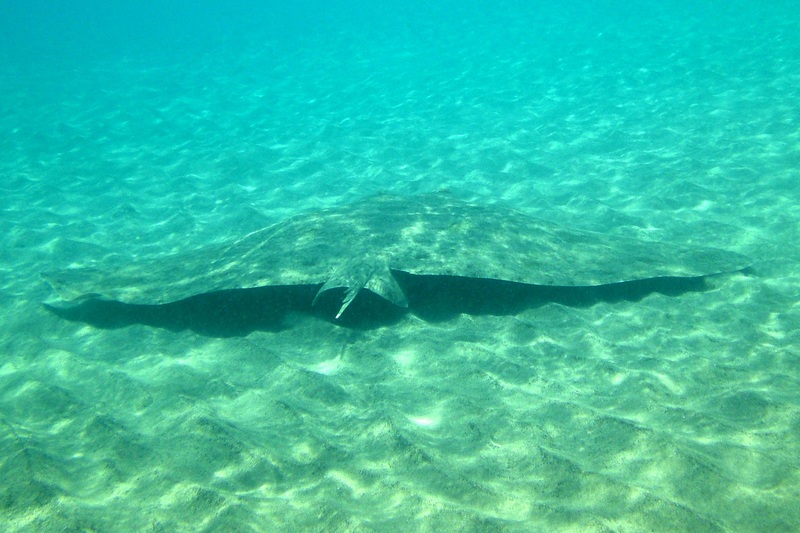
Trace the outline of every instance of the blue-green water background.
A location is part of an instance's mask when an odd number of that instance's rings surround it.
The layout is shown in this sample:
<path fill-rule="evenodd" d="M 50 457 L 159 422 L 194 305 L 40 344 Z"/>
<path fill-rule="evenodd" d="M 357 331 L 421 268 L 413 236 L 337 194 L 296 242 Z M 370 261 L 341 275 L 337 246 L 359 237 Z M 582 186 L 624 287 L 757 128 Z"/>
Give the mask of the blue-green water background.
<path fill-rule="evenodd" d="M 800 528 L 798 463 L 800 423 L 798 273 L 800 226 L 800 12 L 792 2 L 497 2 L 114 2 L 1 2 L 0 7 L 0 216 L 3 321 L 0 368 L 1 455 L 0 522 L 8 530 L 62 530 L 66 528 L 196 530 L 590 530 L 794 531 Z M 190 324 L 173 330 L 136 323 L 110 329 L 59 319 L 38 304 L 52 295 L 37 273 L 115 254 L 158 255 L 232 238 L 305 210 L 349 202 L 379 192 L 414 194 L 435 191 L 486 204 L 497 202 L 562 223 L 606 233 L 715 246 L 748 254 L 756 260 L 755 272 L 721 281 L 710 292 L 574 309 L 553 305 L 502 316 L 455 316 L 437 323 L 407 319 L 387 327 L 353 331 L 307 317 L 291 319 L 287 329 L 205 335 Z"/>

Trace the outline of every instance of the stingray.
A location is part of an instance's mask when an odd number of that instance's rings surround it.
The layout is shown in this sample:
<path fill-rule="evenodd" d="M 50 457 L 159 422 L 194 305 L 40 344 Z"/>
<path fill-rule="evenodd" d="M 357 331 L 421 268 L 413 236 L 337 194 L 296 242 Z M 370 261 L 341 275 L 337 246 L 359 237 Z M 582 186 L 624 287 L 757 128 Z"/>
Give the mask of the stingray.
<path fill-rule="evenodd" d="M 92 299 L 112 300 L 132 304 L 164 304 L 211 292 L 271 286 L 320 285 L 314 304 L 324 292 L 337 288 L 346 290 L 335 318 L 339 318 L 362 289 L 366 289 L 401 307 L 408 307 L 407 297 L 393 273 L 398 271 L 419 275 L 490 279 L 545 286 L 589 287 L 656 278 L 692 278 L 742 270 L 752 262 L 747 258 L 731 251 L 619 237 L 564 227 L 507 208 L 463 202 L 442 194 L 405 197 L 381 195 L 346 205 L 305 213 L 245 235 L 231 242 L 145 260 L 106 259 L 90 265 L 41 274 L 64 302 Z"/>

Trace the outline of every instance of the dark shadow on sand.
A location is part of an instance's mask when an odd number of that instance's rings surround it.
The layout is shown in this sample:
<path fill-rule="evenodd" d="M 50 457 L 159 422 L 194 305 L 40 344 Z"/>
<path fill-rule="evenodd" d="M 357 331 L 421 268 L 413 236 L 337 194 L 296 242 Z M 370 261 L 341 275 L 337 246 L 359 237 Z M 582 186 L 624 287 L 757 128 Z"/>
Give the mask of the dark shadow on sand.
<path fill-rule="evenodd" d="M 370 329 L 395 324 L 410 312 L 424 320 L 434 322 L 449 320 L 461 314 L 510 316 L 551 303 L 574 307 L 586 307 L 602 302 L 638 301 L 653 293 L 675 296 L 705 290 L 706 278 L 657 278 L 591 287 L 547 287 L 495 280 L 442 276 L 418 276 L 396 271 L 395 275 L 408 297 L 409 309 L 401 309 L 368 291 L 362 291 L 339 320 L 334 318 L 344 294 L 344 290 L 330 290 L 322 295 L 315 306 L 311 304 L 320 285 L 283 286 L 221 291 L 194 296 L 181 301 L 162 305 L 132 305 L 112 301 L 88 300 L 66 308 L 46 305 L 49 310 L 64 319 L 86 323 L 99 328 L 121 328 L 135 323 L 177 331 L 190 330 L 200 334 L 216 337 L 244 336 L 254 331 L 278 331 L 287 327 L 286 318 L 293 313 L 309 315 L 352 329 Z"/>

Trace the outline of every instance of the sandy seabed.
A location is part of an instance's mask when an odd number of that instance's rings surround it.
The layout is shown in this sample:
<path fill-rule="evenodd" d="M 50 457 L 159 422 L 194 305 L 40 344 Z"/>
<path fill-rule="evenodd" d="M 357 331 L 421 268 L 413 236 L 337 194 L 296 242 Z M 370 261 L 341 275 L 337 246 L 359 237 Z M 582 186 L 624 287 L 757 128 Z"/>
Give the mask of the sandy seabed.
<path fill-rule="evenodd" d="M 625 56 L 604 67 L 575 56 L 562 69 L 534 71 L 549 55 L 486 61 L 475 48 L 441 44 L 463 55 L 446 64 L 390 47 L 339 69 L 324 56 L 235 54 L 207 64 L 151 68 L 134 61 L 88 71 L 83 79 L 67 72 L 4 80 L 2 161 L 0 387 L 0 523 L 4 531 L 796 531 L 800 525 L 800 227 L 800 141 L 797 110 L 800 68 L 781 32 L 772 40 L 732 55 L 714 46 L 695 52 L 711 70 L 692 67 L 699 58 Z M 102 306 L 70 320 L 40 305 L 53 296 L 37 273 L 110 255 L 162 255 L 234 237 L 307 209 L 338 204 L 381 191 L 412 194 L 438 190 L 480 203 L 501 203 L 559 223 L 615 234 L 732 249 L 755 259 L 745 272 L 711 277 L 700 290 L 613 295 L 593 301 L 542 301 L 513 309 L 464 307 L 460 293 L 442 295 L 438 308 L 386 315 L 365 303 L 345 325 L 295 309 L 280 313 L 282 292 L 246 301 L 205 299 L 167 312 Z M 412 83 L 403 67 L 409 61 L 428 76 Z M 270 83 L 240 74 L 265 71 Z M 503 294 L 478 296 L 496 303 Z M 694 43 L 691 26 L 681 38 Z"/>

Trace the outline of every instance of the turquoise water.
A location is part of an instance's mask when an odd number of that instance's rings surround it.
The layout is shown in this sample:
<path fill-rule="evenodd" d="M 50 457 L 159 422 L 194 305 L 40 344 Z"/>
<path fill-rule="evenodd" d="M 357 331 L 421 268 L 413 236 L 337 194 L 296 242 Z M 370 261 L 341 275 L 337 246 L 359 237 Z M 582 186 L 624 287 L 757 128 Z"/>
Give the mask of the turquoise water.
<path fill-rule="evenodd" d="M 8 2 L 0 4 L 0 300 L 0 527 L 4 531 L 299 531 L 795 531 L 800 529 L 800 365 L 800 176 L 800 15 L 790 2 L 658 2 L 633 7 L 623 2 L 406 2 L 401 5 L 350 1 L 332 3 L 172 3 L 168 9 L 155 2 L 90 3 Z M 342 205 L 382 192 L 407 195 L 439 193 L 485 205 L 499 204 L 567 226 L 618 236 L 718 247 L 751 256 L 752 269 L 707 280 L 703 290 L 649 292 L 582 303 L 561 297 L 512 308 L 495 305 L 509 294 L 480 294 L 484 307 L 464 305 L 476 287 L 453 284 L 433 305 L 437 312 L 412 311 L 381 320 L 341 324 L 281 302 L 212 300 L 153 310 L 119 308 L 65 318 L 40 305 L 54 296 L 39 272 L 100 261 L 152 258 L 227 241 L 309 210 Z M 291 309 L 275 320 L 273 308 Z"/>

